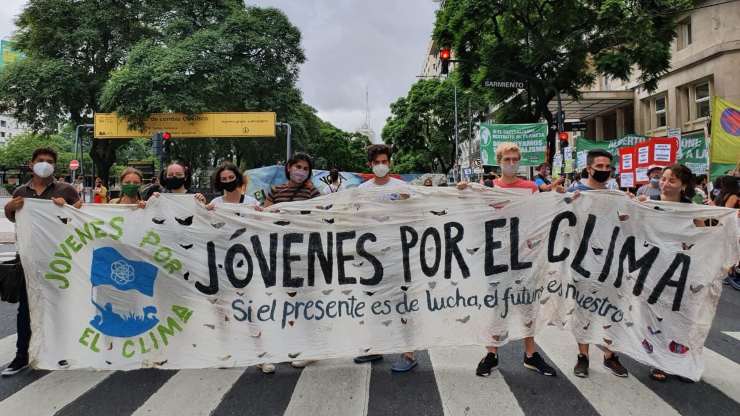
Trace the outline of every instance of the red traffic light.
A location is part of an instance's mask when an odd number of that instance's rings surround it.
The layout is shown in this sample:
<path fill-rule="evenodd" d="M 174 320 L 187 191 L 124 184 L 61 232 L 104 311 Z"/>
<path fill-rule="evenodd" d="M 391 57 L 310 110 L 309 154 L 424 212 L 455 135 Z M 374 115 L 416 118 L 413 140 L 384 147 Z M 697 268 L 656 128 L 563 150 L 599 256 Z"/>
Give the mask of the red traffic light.
<path fill-rule="evenodd" d="M 450 60 L 451 56 L 451 53 L 450 48 L 442 48 L 441 50 L 440 48 L 439 56 L 440 60 L 445 61 Z"/>
<path fill-rule="evenodd" d="M 172 136 L 171 135 L 169 132 L 163 132 L 162 135 L 162 139 L 165 140 L 170 140 Z"/>
<path fill-rule="evenodd" d="M 569 136 L 567 132 L 560 132 L 558 136 L 560 141 L 565 141 L 566 143 L 569 139 Z"/>

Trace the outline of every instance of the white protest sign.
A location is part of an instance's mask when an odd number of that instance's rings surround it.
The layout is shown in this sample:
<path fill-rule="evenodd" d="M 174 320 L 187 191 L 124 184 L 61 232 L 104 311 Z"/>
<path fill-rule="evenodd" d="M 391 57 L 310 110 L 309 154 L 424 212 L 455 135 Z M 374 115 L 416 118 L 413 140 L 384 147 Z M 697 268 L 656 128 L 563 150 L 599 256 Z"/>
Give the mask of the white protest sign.
<path fill-rule="evenodd" d="M 620 176 L 620 186 L 623 188 L 630 188 L 635 186 L 634 176 L 634 172 L 628 172 L 626 173 L 621 173 Z"/>
<path fill-rule="evenodd" d="M 649 181 L 648 173 L 648 168 L 638 168 L 636 169 L 635 170 L 636 182 L 640 183 Z"/>
<path fill-rule="evenodd" d="M 477 186 L 469 189 L 415 187 L 410 198 L 391 201 L 377 197 L 383 190 L 351 190 L 270 208 L 280 212 L 259 212 L 243 206 L 225 206 L 209 212 L 189 195 L 163 195 L 150 201 L 145 209 L 112 205 L 89 205 L 80 210 L 28 198 L 17 216 L 19 250 L 27 277 L 32 321 L 31 364 L 37 368 L 123 370 L 150 367 L 170 369 L 241 366 L 298 359 L 319 359 L 465 345 L 499 345 L 538 333 L 543 327 L 554 326 L 572 333 L 577 341 L 604 345 L 672 373 L 698 379 L 702 370 L 701 351 L 715 312 L 725 270 L 739 260 L 734 211 L 724 208 L 665 203 L 639 203 L 615 192 L 595 191 L 578 194 L 538 193 L 531 196 Z M 695 228 L 693 218 L 716 217 L 722 227 Z"/>
<path fill-rule="evenodd" d="M 587 165 L 587 151 L 578 151 L 577 154 L 577 169 L 582 169 L 586 167 Z"/>
<path fill-rule="evenodd" d="M 649 146 L 642 146 L 637 148 L 638 165 L 646 164 L 649 163 Z"/>
<path fill-rule="evenodd" d="M 671 145 L 664 143 L 658 143 L 654 145 L 654 160 L 657 162 L 671 162 Z"/>
<path fill-rule="evenodd" d="M 622 156 L 621 161 L 621 170 L 623 171 L 628 170 L 632 170 L 633 166 L 633 158 L 631 153 L 627 153 Z"/>

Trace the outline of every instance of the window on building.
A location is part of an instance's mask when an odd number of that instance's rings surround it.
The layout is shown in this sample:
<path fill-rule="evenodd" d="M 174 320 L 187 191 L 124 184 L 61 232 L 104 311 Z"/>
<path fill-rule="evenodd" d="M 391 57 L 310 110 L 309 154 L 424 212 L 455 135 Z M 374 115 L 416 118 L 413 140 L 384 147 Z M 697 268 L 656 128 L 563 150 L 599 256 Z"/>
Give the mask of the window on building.
<path fill-rule="evenodd" d="M 677 49 L 680 50 L 692 44 L 692 29 L 691 16 L 682 21 L 678 25 Z"/>
<path fill-rule="evenodd" d="M 4 138 L 5 136 L 5 132 L 0 132 L 0 137 Z"/>
<path fill-rule="evenodd" d="M 5 120 L 0 120 L 0 127 L 6 127 L 6 123 L 7 124 Z"/>
<path fill-rule="evenodd" d="M 709 117 L 710 115 L 710 89 L 709 82 L 705 82 L 700 84 L 695 85 L 694 90 L 696 118 Z"/>
<path fill-rule="evenodd" d="M 667 126 L 666 102 L 666 96 L 656 97 L 654 101 L 656 128 L 663 127 Z"/>

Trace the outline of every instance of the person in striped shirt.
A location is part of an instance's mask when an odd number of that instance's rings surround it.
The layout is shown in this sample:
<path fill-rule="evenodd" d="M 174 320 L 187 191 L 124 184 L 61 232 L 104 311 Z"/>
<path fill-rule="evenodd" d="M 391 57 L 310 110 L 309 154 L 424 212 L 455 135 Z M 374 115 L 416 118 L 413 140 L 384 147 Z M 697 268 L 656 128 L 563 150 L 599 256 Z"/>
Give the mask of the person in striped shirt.
<path fill-rule="evenodd" d="M 296 153 L 288 162 L 285 167 L 285 173 L 288 180 L 286 183 L 272 187 L 264 203 L 264 207 L 268 207 L 272 205 L 285 202 L 302 201 L 314 198 L 320 196 L 319 190 L 315 187 L 311 181 L 312 171 L 312 162 L 311 157 L 303 153 Z"/>

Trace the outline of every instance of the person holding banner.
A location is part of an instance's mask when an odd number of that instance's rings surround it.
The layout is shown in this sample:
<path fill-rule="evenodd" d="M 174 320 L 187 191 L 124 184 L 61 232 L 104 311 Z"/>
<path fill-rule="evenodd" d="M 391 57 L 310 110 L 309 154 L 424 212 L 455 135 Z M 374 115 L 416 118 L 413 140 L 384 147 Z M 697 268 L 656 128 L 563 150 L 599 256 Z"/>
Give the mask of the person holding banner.
<path fill-rule="evenodd" d="M 302 201 L 314 198 L 320 196 L 320 192 L 314 187 L 311 181 L 312 173 L 312 160 L 307 154 L 301 153 L 296 153 L 288 162 L 285 166 L 285 174 L 288 179 L 286 183 L 272 187 L 271 191 L 267 196 L 264 203 L 264 208 L 283 202 Z"/>
<path fill-rule="evenodd" d="M 180 161 L 173 161 L 160 173 L 158 185 L 154 183 L 144 190 L 144 199 L 147 200 L 152 196 L 158 196 L 160 192 L 164 193 L 185 194 L 190 193 L 189 190 L 192 184 L 192 179 L 190 174 L 188 165 L 184 162 Z M 205 196 L 197 192 L 193 197 L 204 205 L 206 201 Z"/>
<path fill-rule="evenodd" d="M 648 168 L 647 174 L 649 178 L 649 183 L 641 186 L 637 191 L 635 195 L 639 197 L 643 195 L 650 199 L 659 199 L 661 192 L 660 186 L 662 173 L 662 167 L 654 165 Z"/>
<path fill-rule="evenodd" d="M 521 157 L 521 153 L 517 144 L 509 142 L 503 142 L 498 145 L 495 152 L 497 162 L 503 172 L 501 178 L 494 180 L 495 186 L 510 189 L 518 189 L 531 194 L 539 192 L 542 188 L 537 186 L 534 182 L 518 178 L 517 174 Z M 525 351 L 523 362 L 525 368 L 546 376 L 556 376 L 556 371 L 541 356 L 536 350 L 534 336 L 524 338 Z M 497 353 L 498 347 L 488 345 L 486 355 L 480 361 L 476 369 L 476 375 L 485 377 L 490 376 L 492 370 L 498 366 L 498 357 Z M 460 190 L 465 189 L 468 185 L 465 181 L 458 184 Z M 540 164 L 541 175 L 545 170 Z M 552 190 L 554 186 L 548 185 L 548 190 Z M 562 192 L 562 186 L 556 185 Z"/>
<path fill-rule="evenodd" d="M 391 165 L 391 159 L 392 151 L 389 146 L 382 144 L 375 144 L 368 147 L 367 153 L 368 161 L 368 166 L 372 168 L 375 177 L 360 184 L 358 188 L 363 189 L 394 189 L 395 192 L 382 193 L 377 196 L 382 200 L 404 200 L 410 197 L 411 191 L 408 185 L 403 181 L 389 176 Z M 399 360 L 391 365 L 392 372 L 407 372 L 416 367 L 418 363 L 413 352 L 404 352 Z M 369 355 L 354 357 L 354 362 L 359 364 L 381 360 L 383 356 L 379 354 L 371 354 Z"/>
<path fill-rule="evenodd" d="M 565 178 L 561 176 L 554 182 L 551 181 L 549 176 L 550 172 L 550 165 L 547 163 L 541 163 L 537 168 L 538 173 L 535 177 L 534 181 L 538 188 L 540 192 L 546 192 L 551 191 L 560 186 L 565 182 Z"/>
<path fill-rule="evenodd" d="M 568 192 L 579 192 L 595 190 L 603 190 L 608 189 L 607 184 L 611 177 L 611 163 L 613 158 L 612 154 L 605 150 L 601 149 L 595 149 L 588 152 L 587 157 L 587 170 L 588 176 L 586 180 L 573 184 L 568 188 Z M 605 347 L 601 346 L 604 356 L 603 364 L 608 369 L 616 376 L 621 377 L 628 377 L 628 371 L 623 366 L 614 352 Z M 578 343 L 579 353 L 577 357 L 577 363 L 574 369 L 574 374 L 578 377 L 584 378 L 588 377 L 589 361 L 589 344 Z"/>
<path fill-rule="evenodd" d="M 110 200 L 109 204 L 135 204 L 139 208 L 146 208 L 146 202 L 141 197 L 139 193 L 143 182 L 143 176 L 140 171 L 131 167 L 129 167 L 124 170 L 120 176 L 121 186 L 121 197 Z"/>
<path fill-rule="evenodd" d="M 80 208 L 82 204 L 78 194 L 70 184 L 55 181 L 53 176 L 55 165 L 57 161 L 57 152 L 50 148 L 37 148 L 32 155 L 30 166 L 33 176 L 29 182 L 17 188 L 13 193 L 13 197 L 4 207 L 6 219 L 15 222 L 16 212 L 23 208 L 25 198 L 45 199 L 52 200 L 55 205 L 62 206 L 69 204 L 76 208 Z M 1 373 L 3 377 L 9 377 L 19 373 L 28 367 L 29 361 L 28 349 L 31 337 L 31 327 L 28 296 L 25 282 L 25 278 L 21 278 L 18 303 L 16 353 L 15 357 L 7 367 Z"/>
<path fill-rule="evenodd" d="M 216 206 L 221 206 L 225 203 L 236 204 L 244 204 L 252 206 L 259 205 L 259 202 L 254 198 L 243 193 L 241 189 L 244 181 L 244 176 L 237 166 L 229 162 L 224 162 L 216 171 L 213 176 L 213 188 L 217 191 L 223 194 L 215 198 L 205 207 L 212 211 Z"/>

